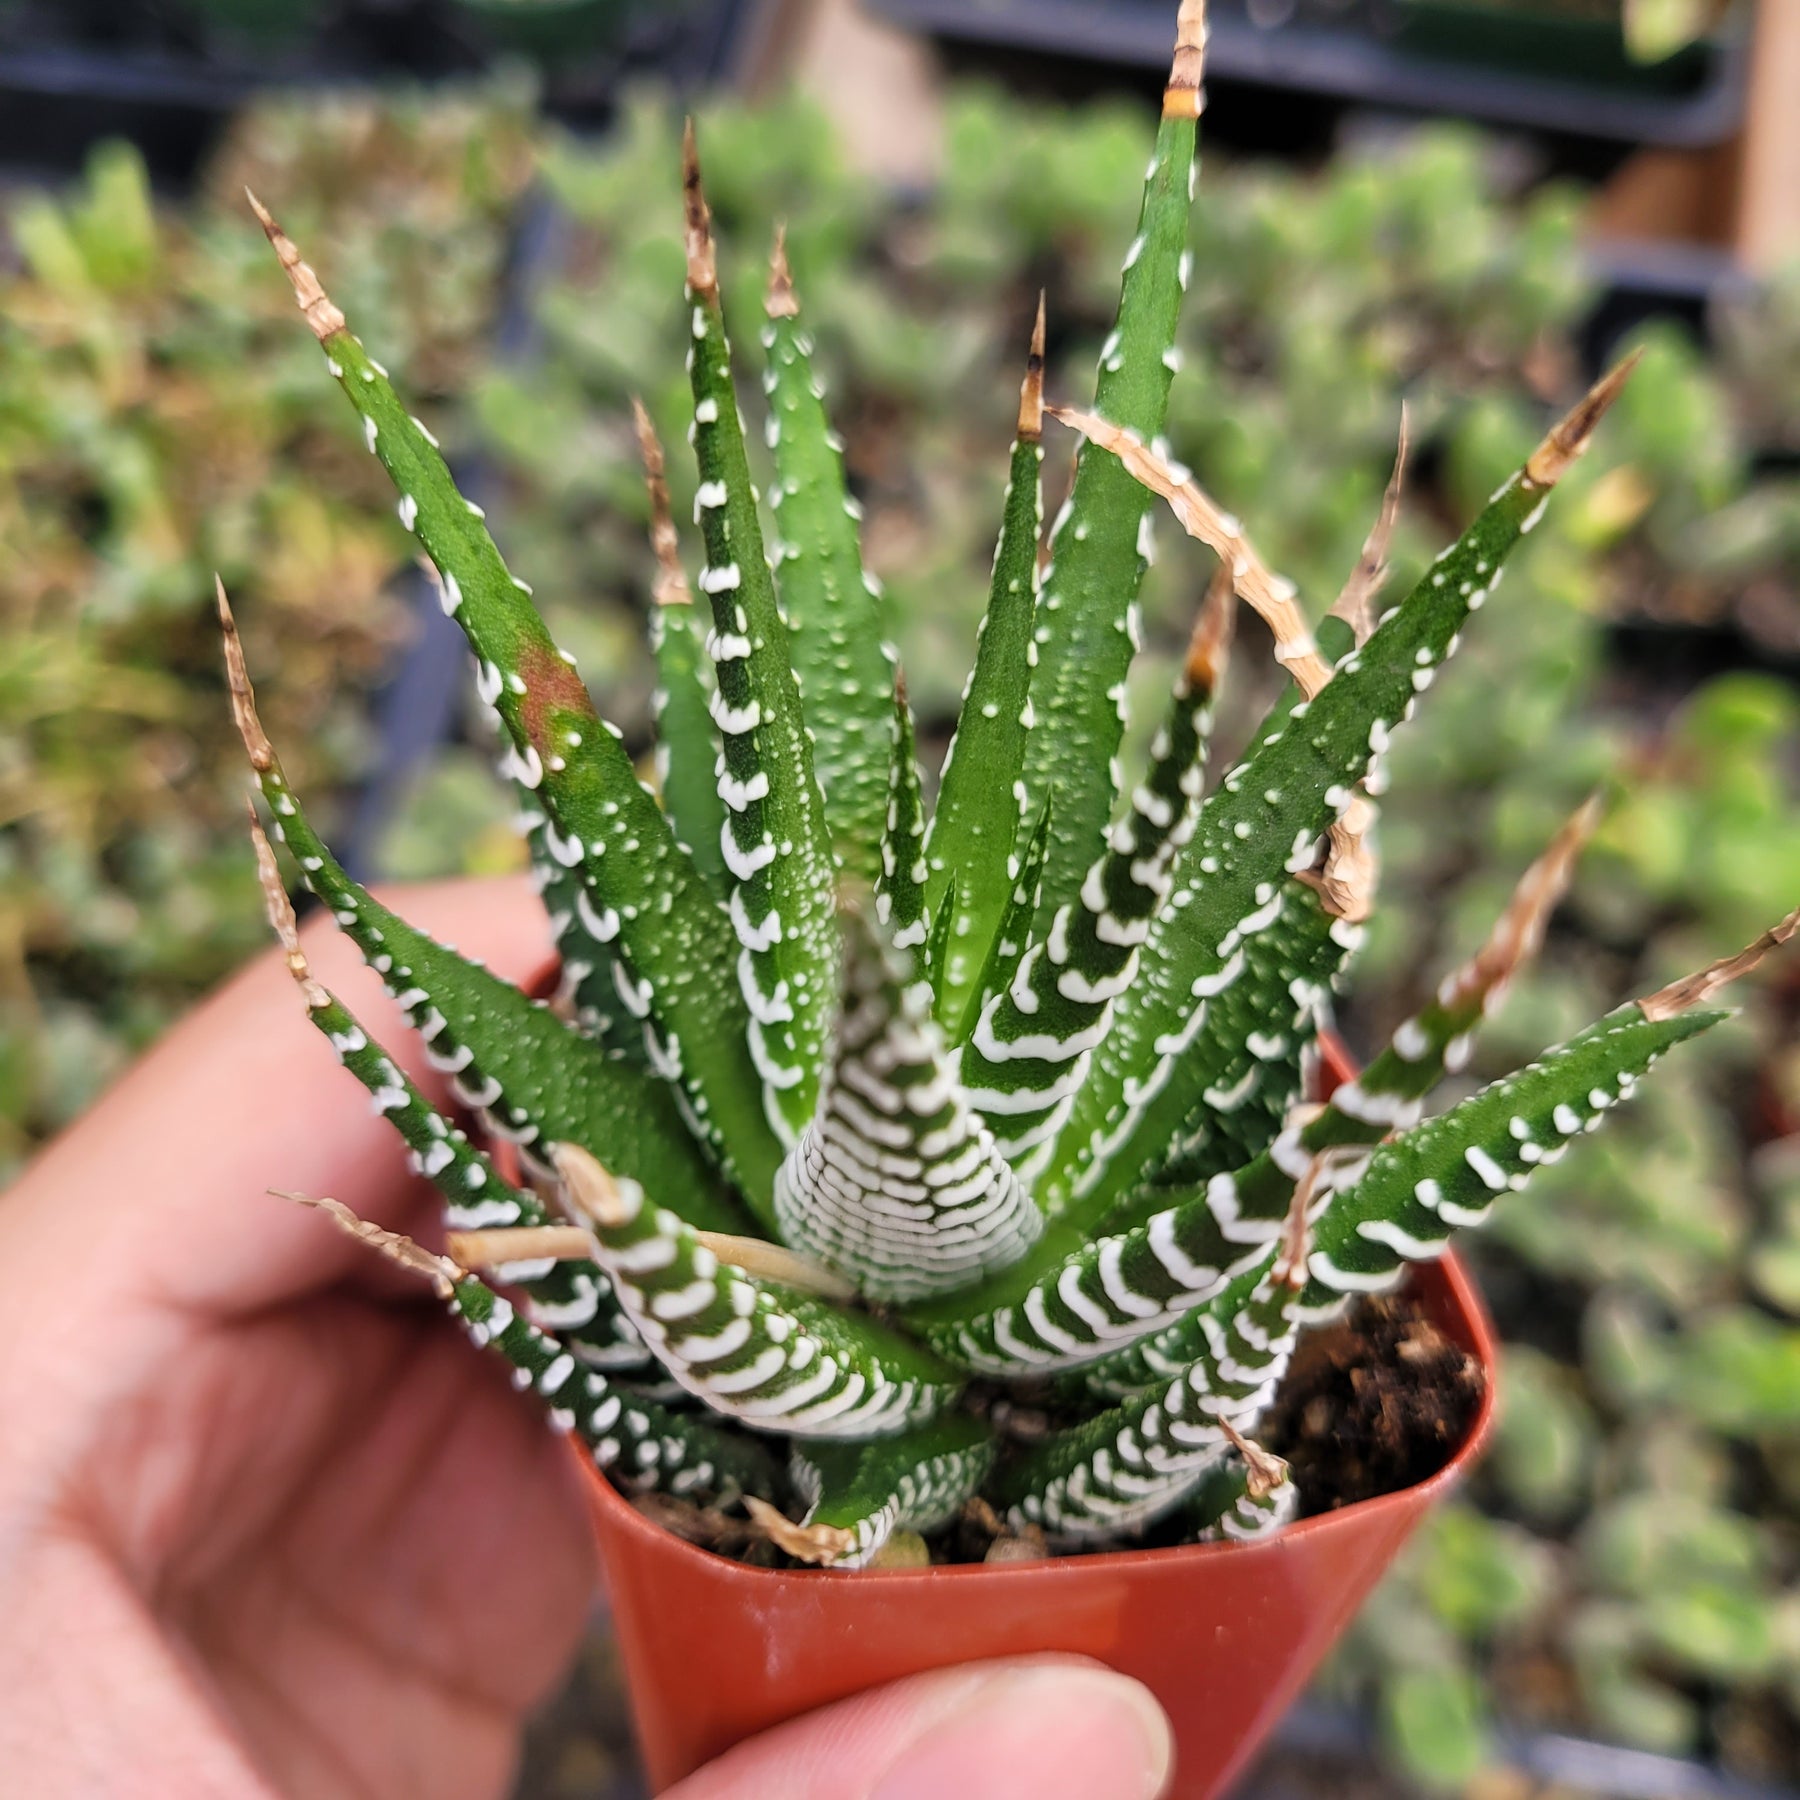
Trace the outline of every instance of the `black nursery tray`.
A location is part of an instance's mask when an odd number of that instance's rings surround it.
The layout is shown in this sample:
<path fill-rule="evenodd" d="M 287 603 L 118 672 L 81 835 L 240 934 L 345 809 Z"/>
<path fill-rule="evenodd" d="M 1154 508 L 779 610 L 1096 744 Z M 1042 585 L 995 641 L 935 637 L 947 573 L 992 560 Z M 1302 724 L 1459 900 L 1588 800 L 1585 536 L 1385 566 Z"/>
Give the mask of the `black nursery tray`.
<path fill-rule="evenodd" d="M 88 5 L 47 0 L 0 0 L 0 163 L 36 170 L 74 170 L 96 142 L 120 136 L 138 145 L 153 173 L 163 182 L 184 183 L 192 177 L 231 115 L 253 92 L 270 87 L 329 87 L 471 76 L 518 50 L 485 37 L 478 14 L 449 0 L 368 0 L 334 9 L 315 31 L 256 44 L 228 32 L 210 36 L 156 30 L 150 14 L 126 6 L 110 17 Z M 545 109 L 581 126 L 605 119 L 622 84 L 654 75 L 681 85 L 707 83 L 729 73 L 753 0 L 683 0 L 682 6 L 645 5 L 616 38 L 543 60 L 540 71 Z"/>
<path fill-rule="evenodd" d="M 1723 32 L 1691 53 L 1688 66 L 1696 83 L 1690 90 L 1662 92 L 1477 62 L 1416 46 L 1405 6 L 1334 7 L 1329 15 L 1298 7 L 1262 9 L 1279 23 L 1259 23 L 1245 0 L 1216 0 L 1209 13 L 1209 77 L 1213 83 L 1277 90 L 1328 100 L 1473 119 L 1609 143 L 1697 147 L 1715 144 L 1732 135 L 1741 119 L 1749 45 L 1743 29 Z M 1171 10 L 1165 0 L 866 0 L 872 8 L 898 24 L 956 43 L 1009 48 L 1154 72 L 1168 62 Z"/>

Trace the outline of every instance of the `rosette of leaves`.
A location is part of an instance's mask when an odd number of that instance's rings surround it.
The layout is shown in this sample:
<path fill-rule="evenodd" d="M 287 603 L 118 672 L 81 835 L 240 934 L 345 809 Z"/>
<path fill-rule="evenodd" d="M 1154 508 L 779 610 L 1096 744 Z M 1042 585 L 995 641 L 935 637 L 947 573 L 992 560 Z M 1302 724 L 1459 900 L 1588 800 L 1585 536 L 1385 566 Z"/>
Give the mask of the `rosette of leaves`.
<path fill-rule="evenodd" d="M 982 1499 L 1014 1531 L 1090 1548 L 1179 1511 L 1186 1536 L 1257 1536 L 1289 1516 L 1293 1485 L 1253 1438 L 1303 1327 L 1437 1255 L 1616 1109 L 1663 1053 L 1721 1019 L 1712 997 L 1800 923 L 1792 914 L 1745 950 L 1628 1003 L 1430 1120 L 1423 1106 L 1536 944 L 1598 807 L 1585 806 L 1526 873 L 1480 952 L 1448 974 L 1356 1081 L 1309 1101 L 1317 1031 L 1373 900 L 1370 832 L 1386 754 L 1630 372 L 1618 368 L 1560 420 L 1397 606 L 1374 614 L 1399 471 L 1360 561 L 1317 634 L 1237 523 L 1155 448 L 1175 371 L 1199 107 L 1205 8 L 1185 0 L 1156 144 L 1090 411 L 1052 410 L 1087 440 L 1041 559 L 1042 311 L 1028 356 L 987 614 L 934 807 L 925 807 L 905 689 L 884 635 L 794 284 L 777 240 L 761 325 L 771 473 L 759 493 L 734 387 L 712 225 L 691 133 L 684 158 L 686 293 L 700 570 L 689 588 L 654 435 L 640 416 L 657 544 L 661 784 L 646 786 L 421 425 L 273 218 L 256 207 L 310 325 L 475 655 L 479 695 L 496 712 L 563 962 L 559 998 L 537 1002 L 417 932 L 348 877 L 314 829 L 259 720 L 222 589 L 231 692 L 264 803 L 306 881 L 381 975 L 464 1101 L 519 1150 L 519 1180 L 431 1104 L 307 968 L 269 848 L 258 838 L 271 913 L 312 1016 L 449 1202 L 447 1255 L 365 1233 L 421 1273 L 623 1485 L 747 1508 L 779 1547 L 813 1563 L 856 1566 Z M 1218 565 L 1139 777 L 1118 764 L 1141 581 L 1159 497 Z M 1291 686 L 1243 754 L 1205 794 L 1211 707 L 1239 598 L 1262 615 Z M 1055 1391 L 1054 1416 L 1021 1440 L 1015 1402 Z"/>

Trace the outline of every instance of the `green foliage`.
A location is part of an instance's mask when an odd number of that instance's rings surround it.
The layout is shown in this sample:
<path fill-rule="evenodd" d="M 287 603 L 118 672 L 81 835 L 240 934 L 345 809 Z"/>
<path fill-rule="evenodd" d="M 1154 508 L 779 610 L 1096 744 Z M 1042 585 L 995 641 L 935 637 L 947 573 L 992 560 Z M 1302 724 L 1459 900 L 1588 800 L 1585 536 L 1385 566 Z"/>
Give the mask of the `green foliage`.
<path fill-rule="evenodd" d="M 223 712 L 208 582 L 218 568 L 250 605 L 271 722 L 303 748 L 296 770 L 327 795 L 367 767 L 370 747 L 360 701 L 400 644 L 406 621 L 382 590 L 405 544 L 378 480 L 350 446 L 241 222 L 241 180 L 274 181 L 355 263 L 349 291 L 381 336 L 401 349 L 427 397 L 460 386 L 490 316 L 507 208 L 529 167 L 523 97 L 497 93 L 440 105 L 359 102 L 255 109 L 219 158 L 213 198 L 183 216 L 155 206 L 134 153 L 104 146 L 64 200 L 16 189 L 0 223 L 11 252 L 0 298 L 0 948 L 0 1176 L 97 1093 L 132 1052 L 253 948 L 254 879 L 242 856 L 236 745 Z"/>

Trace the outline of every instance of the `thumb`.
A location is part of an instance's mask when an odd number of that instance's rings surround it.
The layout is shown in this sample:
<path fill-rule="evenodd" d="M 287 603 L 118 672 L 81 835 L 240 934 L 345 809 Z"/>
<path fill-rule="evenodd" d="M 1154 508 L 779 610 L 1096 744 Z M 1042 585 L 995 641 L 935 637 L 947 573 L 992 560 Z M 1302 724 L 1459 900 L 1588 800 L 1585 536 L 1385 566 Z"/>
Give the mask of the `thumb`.
<path fill-rule="evenodd" d="M 1155 1800 L 1164 1793 L 1174 1764 L 1171 1730 L 1159 1705 L 1142 1684 L 1083 1658 L 1045 1656 L 975 1664 L 918 1675 L 819 1710 L 750 1739 L 667 1792 L 663 1800 L 924 1800 L 979 1794 L 986 1800 Z"/>

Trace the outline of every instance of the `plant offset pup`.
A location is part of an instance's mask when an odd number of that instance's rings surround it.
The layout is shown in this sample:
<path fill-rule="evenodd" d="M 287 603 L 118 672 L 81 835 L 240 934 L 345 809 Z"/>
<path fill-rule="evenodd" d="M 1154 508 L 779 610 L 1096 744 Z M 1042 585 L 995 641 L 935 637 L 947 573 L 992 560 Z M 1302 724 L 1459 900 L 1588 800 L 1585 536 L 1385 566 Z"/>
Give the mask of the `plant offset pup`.
<path fill-rule="evenodd" d="M 362 1230 L 425 1276 L 623 1485 L 749 1508 L 782 1549 L 813 1562 L 855 1566 L 983 1497 L 1012 1529 L 1087 1548 L 1177 1511 L 1189 1536 L 1261 1534 L 1292 1511 L 1284 1469 L 1251 1441 L 1304 1325 L 1393 1282 L 1598 1123 L 1670 1046 L 1717 1021 L 1713 992 L 1796 927 L 1792 916 L 1749 950 L 1617 1012 L 1426 1123 L 1421 1108 L 1539 939 L 1596 810 L 1584 807 L 1528 873 L 1484 948 L 1328 1103 L 1307 1101 L 1317 1031 L 1370 904 L 1369 829 L 1385 751 L 1625 378 L 1616 370 L 1561 421 L 1398 607 L 1372 618 L 1399 474 L 1362 562 L 1316 636 L 1232 520 L 1154 449 L 1174 368 L 1200 98 L 1204 6 L 1187 0 L 1140 217 L 1092 411 L 1062 414 L 1086 439 L 1040 571 L 1043 317 L 1033 335 L 987 613 L 934 811 L 926 815 L 908 711 L 779 243 L 763 332 L 771 479 L 758 496 L 733 384 L 708 211 L 690 135 L 684 174 L 701 570 L 689 589 L 652 432 L 640 415 L 658 551 L 660 793 L 648 788 L 419 425 L 272 218 L 256 209 L 477 660 L 478 691 L 497 714 L 562 958 L 562 995 L 540 1004 L 412 929 L 349 879 L 311 828 L 260 725 L 222 592 L 232 698 L 275 831 L 489 1130 L 520 1146 L 523 1186 L 433 1108 L 306 967 L 271 853 L 258 837 L 271 913 L 312 1016 L 448 1201 L 447 1256 Z M 1221 559 L 1146 769 L 1121 802 L 1121 710 L 1155 497 Z M 1267 619 L 1293 684 L 1242 760 L 1202 799 L 1209 721 L 1239 596 Z M 1055 1427 L 1009 1437 L 1010 1397 L 1042 1398 L 1054 1377 Z"/>

